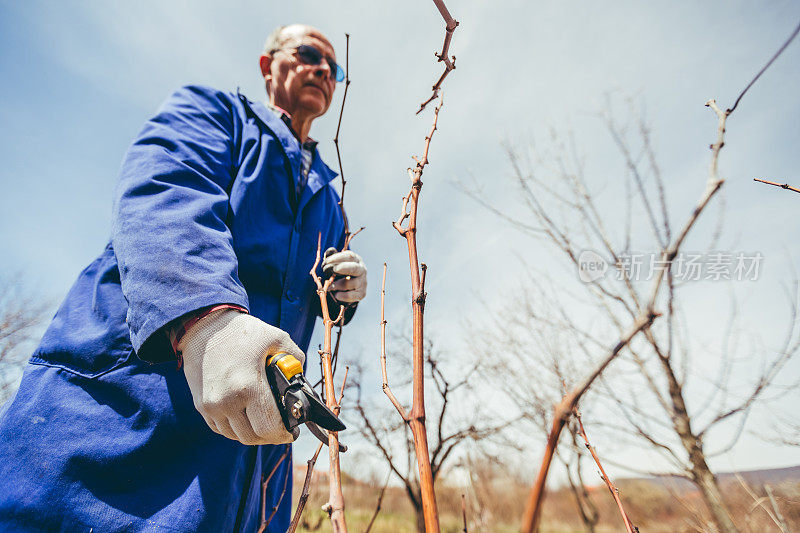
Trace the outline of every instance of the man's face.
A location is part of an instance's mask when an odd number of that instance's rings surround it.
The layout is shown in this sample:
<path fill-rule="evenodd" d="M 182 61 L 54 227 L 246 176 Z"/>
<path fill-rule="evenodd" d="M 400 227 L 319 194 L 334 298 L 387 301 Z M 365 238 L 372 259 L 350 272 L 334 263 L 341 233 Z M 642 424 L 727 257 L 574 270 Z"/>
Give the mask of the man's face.
<path fill-rule="evenodd" d="M 291 37 L 281 50 L 275 52 L 270 56 L 262 55 L 260 59 L 262 73 L 269 88 L 273 103 L 294 116 L 298 114 L 313 118 L 324 114 L 330 105 L 335 86 L 335 72 L 331 72 L 327 59 L 335 60 L 335 51 L 323 34 L 312 28 L 301 26 L 291 26 L 284 30 L 284 34 Z M 296 48 L 300 45 L 311 45 L 323 54 L 324 58 L 318 65 L 307 64 L 298 54 Z"/>

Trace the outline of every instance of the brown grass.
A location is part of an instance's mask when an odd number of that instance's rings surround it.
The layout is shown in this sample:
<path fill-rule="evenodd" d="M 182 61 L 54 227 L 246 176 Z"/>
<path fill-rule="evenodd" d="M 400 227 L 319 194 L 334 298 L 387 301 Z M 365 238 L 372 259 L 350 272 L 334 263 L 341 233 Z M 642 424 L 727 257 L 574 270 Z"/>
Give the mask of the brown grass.
<path fill-rule="evenodd" d="M 463 530 L 461 515 L 461 493 L 467 494 L 469 531 L 508 533 L 518 530 L 529 486 L 496 473 L 492 476 L 480 476 L 475 487 L 436 486 L 442 533 L 455 533 Z M 646 533 L 684 533 L 713 530 L 708 527 L 709 519 L 698 492 L 684 488 L 669 489 L 647 480 L 627 480 L 618 483 L 623 503 L 634 524 Z M 781 533 L 767 514 L 736 481 L 723 483 L 723 492 L 733 514 L 733 519 L 743 533 Z M 403 488 L 389 486 L 384 497 L 381 511 L 372 529 L 374 533 L 412 533 L 416 531 L 414 513 Z M 585 531 L 569 489 L 559 489 L 548 493 L 545 505 L 542 533 L 575 533 Z M 346 477 L 344 488 L 348 526 L 351 532 L 363 532 L 373 514 L 381 485 L 365 483 Z M 327 499 L 327 479 L 324 472 L 316 472 L 310 496 L 299 531 L 331 532 L 327 515 L 320 509 Z M 800 483 L 786 482 L 772 486 L 780 510 L 790 531 L 800 531 Z M 604 485 L 591 488 L 591 496 L 601 515 L 596 533 L 624 531 L 618 510 Z M 297 472 L 294 500 L 296 504 L 304 472 Z M 752 486 L 752 490 L 760 497 L 765 495 L 763 487 Z"/>

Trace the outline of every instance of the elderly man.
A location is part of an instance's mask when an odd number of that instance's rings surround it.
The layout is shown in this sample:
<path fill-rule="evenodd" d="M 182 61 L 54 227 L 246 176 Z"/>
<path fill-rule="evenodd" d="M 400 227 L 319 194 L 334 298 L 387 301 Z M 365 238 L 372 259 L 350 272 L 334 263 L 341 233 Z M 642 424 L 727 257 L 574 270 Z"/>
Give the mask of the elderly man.
<path fill-rule="evenodd" d="M 313 120 L 328 111 L 336 82 L 343 78 L 330 43 L 317 29 L 293 24 L 272 33 L 259 63 L 269 97 L 266 105 L 249 101 L 244 96 L 201 87 L 184 87 L 173 94 L 146 125 L 129 150 L 122 165 L 114 206 L 112 236 L 104 252 L 80 274 L 29 362 L 18 393 L 0 419 L 0 531 L 256 531 L 262 507 L 278 509 L 267 530 L 284 532 L 288 525 L 292 487 L 289 445 L 296 436 L 286 431 L 266 380 L 264 365 L 268 355 L 285 351 L 303 360 L 320 306 L 308 271 L 314 262 L 319 234 L 325 249 L 342 247 L 344 223 L 331 182 L 336 175 L 321 160 L 309 132 Z M 336 276 L 332 296 L 351 314 L 366 290 L 366 269 L 356 253 L 328 250 L 321 271 Z M 275 468 L 262 497 L 262 483 Z"/>

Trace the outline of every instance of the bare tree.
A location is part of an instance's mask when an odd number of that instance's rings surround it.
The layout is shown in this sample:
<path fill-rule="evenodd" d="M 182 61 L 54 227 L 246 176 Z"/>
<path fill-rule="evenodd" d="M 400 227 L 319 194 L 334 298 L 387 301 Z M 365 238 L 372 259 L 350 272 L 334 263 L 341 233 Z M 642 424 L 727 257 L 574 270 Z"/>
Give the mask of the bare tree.
<path fill-rule="evenodd" d="M 10 398 L 16 389 L 22 372 L 22 367 L 29 356 L 32 343 L 38 335 L 40 327 L 44 321 L 46 309 L 50 306 L 47 302 L 40 302 L 24 288 L 20 276 L 0 278 L 0 405 Z"/>
<path fill-rule="evenodd" d="M 580 372 L 580 361 L 563 355 L 570 352 L 572 343 L 569 332 L 557 331 L 545 324 L 529 318 L 536 308 L 533 292 L 528 291 L 514 299 L 513 304 L 494 313 L 495 320 L 488 324 L 468 324 L 467 328 L 481 333 L 473 336 L 477 353 L 494 354 L 494 368 L 485 375 L 496 393 L 503 395 L 503 401 L 515 406 L 519 413 L 519 420 L 509 429 L 519 433 L 519 442 L 530 442 L 532 434 L 538 434 L 537 440 L 547 438 L 552 423 L 551 406 L 557 404 L 565 394 L 564 385 Z M 583 475 L 583 465 L 587 455 L 585 446 L 579 443 L 579 425 L 572 419 L 566 428 L 568 441 L 557 450 L 554 457 L 560 465 L 586 532 L 593 533 L 599 520 L 598 511 L 587 490 Z M 591 396 L 583 401 L 590 407 L 593 403 Z M 525 379 L 508 379 L 523 374 Z M 524 361 L 524 371 L 520 367 L 519 361 Z"/>
<path fill-rule="evenodd" d="M 697 332 L 682 320 L 685 303 L 679 292 L 688 283 L 676 248 L 670 258 L 663 253 L 679 234 L 670 217 L 665 189 L 648 128 L 642 120 L 635 121 L 639 144 L 635 147 L 617 122 L 606 116 L 606 126 L 619 149 L 628 171 L 628 192 L 625 203 L 611 198 L 615 205 L 603 204 L 585 174 L 583 161 L 572 142 L 560 144 L 547 161 L 530 159 L 524 164 L 518 150 L 508 150 L 519 192 L 533 214 L 533 222 L 517 219 L 508 221 L 556 246 L 575 270 L 588 275 L 586 262 L 595 260 L 611 268 L 607 275 L 553 288 L 545 287 L 544 277 L 535 277 L 527 287 L 533 297 L 523 306 L 517 298 L 511 308 L 524 320 L 554 336 L 567 336 L 573 343 L 560 359 L 594 367 L 599 356 L 609 349 L 606 339 L 617 337 L 626 341 L 617 343 L 611 357 L 621 356 L 616 370 L 624 379 L 605 380 L 604 395 L 616 410 L 614 430 L 634 437 L 663 456 L 700 490 L 716 528 L 724 532 L 736 531 L 707 458 L 729 450 L 735 443 L 755 402 L 762 397 L 791 357 L 800 349 L 800 335 L 796 314 L 799 305 L 797 288 L 791 291 L 789 326 L 783 345 L 771 352 L 762 349 L 760 373 L 757 368 L 747 386 L 732 381 L 732 367 L 742 356 L 735 349 L 743 344 L 732 342 L 734 328 L 723 334 L 717 375 L 702 385 L 709 394 L 689 397 L 690 385 L 691 369 L 701 358 L 692 352 L 691 335 Z M 638 276 L 630 268 L 632 241 L 641 249 L 652 250 L 649 256 L 658 271 Z M 735 438 L 719 450 L 706 450 L 706 436 L 722 424 L 733 426 Z M 631 320 L 641 325 L 637 316 L 655 304 L 664 311 L 661 320 L 640 327 L 638 337 L 629 325 Z M 515 336 L 522 350 L 535 351 L 532 344 L 519 341 L 518 331 L 498 320 L 489 327 L 507 331 L 501 340 Z M 660 272 L 664 288 L 648 297 L 642 292 Z M 718 236 L 713 232 L 705 237 L 706 245 L 713 246 Z M 531 357 L 512 358 L 530 366 Z M 575 318 L 587 312 L 591 313 L 589 321 Z M 650 234 L 651 244 L 643 245 L 645 232 Z M 550 177 L 539 175 L 548 169 L 555 171 Z M 716 172 L 716 159 L 712 159 L 712 177 Z M 565 414 L 554 414 L 554 425 Z M 696 208 L 692 215 L 695 219 L 703 209 Z M 622 231 L 611 231 L 615 222 Z M 577 390 L 586 390 L 585 382 Z"/>
<path fill-rule="evenodd" d="M 486 414 L 479 408 L 464 409 L 462 406 L 475 404 L 473 382 L 480 371 L 480 363 L 476 362 L 464 368 L 460 365 L 447 365 L 445 361 L 452 360 L 446 353 L 435 348 L 428 338 L 425 348 L 425 376 L 428 387 L 426 402 L 426 411 L 429 422 L 427 429 L 430 446 L 430 461 L 432 480 L 434 484 L 450 466 L 455 465 L 459 448 L 464 448 L 468 443 L 477 444 L 492 442 L 501 444 L 505 442 L 501 432 L 507 425 Z M 352 381 L 357 390 L 355 408 L 358 418 L 355 424 L 368 445 L 401 483 L 415 512 L 418 532 L 426 532 L 421 486 L 415 465 L 414 439 L 408 424 L 391 416 L 390 408 L 370 404 L 361 394 L 364 385 L 362 375 Z M 411 342 L 408 338 L 397 342 L 404 346 L 391 355 L 391 360 L 408 367 L 410 360 L 404 353 Z M 399 391 L 408 392 L 412 382 L 407 382 L 395 387 Z"/>
<path fill-rule="evenodd" d="M 694 410 L 687 405 L 687 368 L 690 359 L 685 336 L 681 337 L 679 301 L 675 293 L 684 279 L 680 253 L 689 233 L 725 183 L 719 172 L 719 158 L 725 139 L 727 121 L 749 89 L 800 32 L 800 25 L 741 92 L 732 106 L 723 111 L 713 99 L 705 103 L 717 115 L 717 139 L 710 147 L 712 155 L 705 189 L 684 222 L 676 226 L 671 219 L 665 187 L 645 121 L 636 120 L 640 144 L 634 147 L 610 114 L 605 122 L 627 168 L 625 203 L 615 196 L 611 205 L 601 205 L 601 194 L 593 190 L 586 178 L 583 158 L 577 155 L 574 142 L 558 147 L 548 164 L 525 165 L 516 149 L 508 152 L 519 193 L 532 215 L 532 221 L 521 220 L 486 202 L 481 192 L 467 191 L 473 198 L 518 228 L 552 243 L 568 264 L 582 275 L 584 303 L 587 297 L 593 316 L 588 320 L 576 320 L 573 312 L 560 303 L 561 313 L 543 318 L 545 324 L 573 334 L 590 369 L 577 380 L 554 410 L 552 426 L 537 479 L 532 488 L 523 521 L 523 532 L 538 531 L 547 476 L 562 430 L 584 394 L 599 380 L 610 364 L 624 356 L 630 359 L 654 405 L 667 416 L 655 424 L 648 405 L 634 393 L 623 396 L 625 389 L 609 391 L 624 417 L 623 429 L 632 428 L 632 432 L 662 454 L 700 490 L 716 529 L 725 533 L 738 531 L 724 503 L 716 478 L 709 468 L 704 439 L 715 426 L 738 419 L 741 429 L 753 405 L 770 386 L 786 363 L 800 348 L 796 316 L 798 296 L 796 287 L 790 296 L 792 315 L 784 345 L 765 356 L 761 370 L 746 388 L 729 386 L 728 365 L 724 363 L 718 379 L 710 384 L 714 395 Z M 645 280 L 624 261 L 631 257 L 632 242 L 650 252 L 650 271 Z M 718 231 L 705 240 L 711 250 L 717 241 Z M 640 233 L 642 229 L 651 235 L 649 243 L 643 246 Z M 704 420 L 699 413 L 710 406 L 717 408 Z M 552 170 L 554 179 L 541 179 L 541 170 Z M 608 230 L 616 225 L 623 227 L 621 233 Z M 735 431 L 735 438 L 724 451 L 734 444 L 741 431 Z M 604 276 L 610 264 L 613 268 L 611 276 Z M 555 299 L 563 302 L 564 290 Z M 607 338 L 619 339 L 609 346 Z"/>

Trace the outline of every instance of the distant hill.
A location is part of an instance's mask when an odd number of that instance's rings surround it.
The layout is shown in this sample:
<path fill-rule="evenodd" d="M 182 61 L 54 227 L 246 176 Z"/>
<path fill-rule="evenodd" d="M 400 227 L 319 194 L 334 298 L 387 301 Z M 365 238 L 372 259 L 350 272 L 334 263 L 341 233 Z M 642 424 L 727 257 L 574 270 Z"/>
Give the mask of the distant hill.
<path fill-rule="evenodd" d="M 729 472 L 718 473 L 717 477 L 722 484 L 730 482 L 737 482 L 736 474 L 739 474 L 748 484 L 758 486 L 767 484 L 772 485 L 776 485 L 785 482 L 793 482 L 800 483 L 800 465 L 770 469 L 764 469 L 747 471 Z M 637 481 L 641 480 L 646 481 L 662 486 L 683 491 L 687 491 L 695 489 L 694 484 L 684 478 L 669 474 L 661 476 L 647 478 L 621 479 L 616 482 L 624 484 L 627 481 Z"/>

